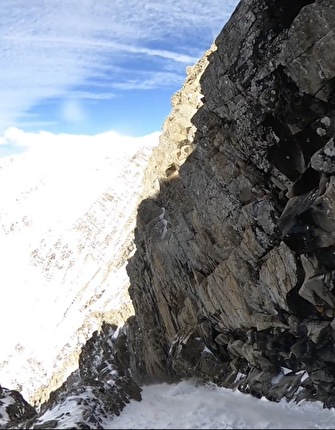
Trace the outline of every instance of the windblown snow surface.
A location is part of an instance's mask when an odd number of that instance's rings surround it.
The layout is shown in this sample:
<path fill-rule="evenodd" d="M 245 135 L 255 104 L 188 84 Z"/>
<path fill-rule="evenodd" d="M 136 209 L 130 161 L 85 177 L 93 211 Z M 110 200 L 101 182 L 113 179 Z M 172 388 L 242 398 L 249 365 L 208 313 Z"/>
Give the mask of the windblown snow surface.
<path fill-rule="evenodd" d="M 141 402 L 133 400 L 121 411 L 119 416 L 111 418 L 105 417 L 98 428 L 115 429 L 189 429 L 194 428 L 207 429 L 335 429 L 335 410 L 323 409 L 320 402 L 310 403 L 304 401 L 297 404 L 292 402 L 288 404 L 284 399 L 279 403 L 271 402 L 263 398 L 258 399 L 249 395 L 212 385 L 198 386 L 192 381 L 183 381 L 177 384 L 160 384 L 143 387 Z M 76 423 L 82 421 L 82 406 L 78 406 L 77 399 L 68 398 L 65 402 L 46 412 L 38 421 L 38 425 L 42 425 L 53 420 L 58 420 L 57 428 L 76 428 Z"/>
<path fill-rule="evenodd" d="M 211 385 L 195 387 L 192 383 L 185 381 L 175 385 L 160 384 L 144 387 L 142 394 L 143 400 L 139 402 L 133 401 L 122 411 L 120 416 L 109 423 L 107 427 L 112 429 L 147 428 L 162 428 L 171 429 L 175 428 L 246 429 L 275 429 L 302 429 L 335 428 L 335 411 L 323 409 L 321 403 L 309 403 L 305 402 L 298 404 L 284 402 L 276 403 L 263 399 L 258 399 L 249 395 Z"/>

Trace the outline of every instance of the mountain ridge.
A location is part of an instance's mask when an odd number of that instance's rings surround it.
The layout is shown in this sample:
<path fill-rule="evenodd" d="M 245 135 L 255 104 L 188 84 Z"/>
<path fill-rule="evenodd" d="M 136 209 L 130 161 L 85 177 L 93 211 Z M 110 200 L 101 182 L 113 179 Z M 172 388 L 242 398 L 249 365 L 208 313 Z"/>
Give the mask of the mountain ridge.
<path fill-rule="evenodd" d="M 119 156 L 115 152 L 115 143 L 108 141 L 108 135 L 105 143 L 68 143 L 68 152 L 57 145 L 45 143 L 45 148 L 36 148 L 24 154 L 2 161 L 0 173 L 3 183 L 12 182 L 11 194 L 4 187 L 0 193 L 2 200 L 0 218 L 2 246 L 1 257 L 3 262 L 2 283 L 8 287 L 3 300 L 2 321 L 12 321 L 12 327 L 2 342 L 1 367 L 2 383 L 16 389 L 20 388 L 31 402 L 45 401 L 49 394 L 76 367 L 80 349 L 93 332 L 100 327 L 102 318 L 113 317 L 114 322 L 121 324 L 134 312 L 127 291 L 129 281 L 125 269 L 126 260 L 132 251 L 132 240 L 137 203 L 143 190 L 142 185 L 143 168 L 153 148 L 158 142 L 158 133 L 146 138 L 135 139 L 119 151 Z M 121 188 L 127 183 L 127 191 Z"/>

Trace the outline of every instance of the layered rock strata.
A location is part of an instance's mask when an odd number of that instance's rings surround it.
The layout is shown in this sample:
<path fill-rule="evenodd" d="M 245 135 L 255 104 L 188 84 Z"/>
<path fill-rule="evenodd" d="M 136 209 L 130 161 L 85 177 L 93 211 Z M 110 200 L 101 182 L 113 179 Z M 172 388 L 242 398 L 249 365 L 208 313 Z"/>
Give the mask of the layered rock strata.
<path fill-rule="evenodd" d="M 240 390 L 276 400 L 284 396 L 289 399 L 321 399 L 327 407 L 335 405 L 335 303 L 334 286 L 335 252 L 335 151 L 334 147 L 335 113 L 334 107 L 335 75 L 334 47 L 335 7 L 329 0 L 303 1 L 243 0 L 205 58 L 208 63 L 199 80 L 198 91 L 191 96 L 202 100 L 195 114 L 177 103 L 173 115 L 183 119 L 184 136 L 172 142 L 170 157 L 176 156 L 181 146 L 194 149 L 183 165 L 174 167 L 174 174 L 162 180 L 156 197 L 144 200 L 139 207 L 135 240 L 137 250 L 127 267 L 131 283 L 130 292 L 143 341 L 141 354 L 145 357 L 145 372 L 138 376 L 141 381 L 166 380 L 197 375 L 226 386 L 237 386 Z M 170 140 L 170 123 L 167 119 L 162 140 Z M 193 136 L 187 136 L 185 131 L 193 129 Z M 185 99 L 188 90 L 181 91 Z"/>

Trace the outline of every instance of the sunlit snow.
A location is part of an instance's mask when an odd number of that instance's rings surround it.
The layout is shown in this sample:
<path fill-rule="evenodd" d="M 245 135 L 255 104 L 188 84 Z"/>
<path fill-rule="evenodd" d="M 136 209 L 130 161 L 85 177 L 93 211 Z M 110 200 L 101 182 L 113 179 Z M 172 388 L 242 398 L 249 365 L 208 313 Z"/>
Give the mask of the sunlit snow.
<path fill-rule="evenodd" d="M 119 416 L 107 417 L 100 416 L 101 422 L 99 427 L 88 423 L 90 428 L 122 429 L 243 429 L 333 429 L 335 425 L 335 410 L 323 409 L 321 402 L 307 402 L 303 401 L 298 404 L 284 400 L 277 403 L 268 401 L 264 398 L 258 399 L 250 395 L 218 387 L 213 384 L 198 386 L 193 381 L 183 381 L 176 384 L 157 384 L 143 387 L 141 402 L 133 400 L 122 410 Z M 61 404 L 43 414 L 38 420 L 39 425 L 55 419 L 58 421 L 57 429 L 76 428 L 78 422 L 83 422 L 82 407 L 70 397 Z M 85 392 L 86 399 L 91 394 Z"/>
<path fill-rule="evenodd" d="M 118 309 L 120 315 L 118 323 L 122 321 L 122 306 L 131 307 L 131 303 L 125 292 L 128 282 L 124 252 L 135 224 L 135 215 L 146 163 L 152 149 L 158 142 L 159 133 L 140 138 L 131 138 L 110 132 L 95 136 L 79 136 L 25 133 L 13 128 L 9 137 L 30 149 L 23 154 L 0 159 L 0 255 L 1 263 L 0 280 L 2 293 L 0 319 L 2 330 L 0 357 L 0 380 L 2 385 L 14 389 L 23 387 L 22 394 L 29 399 L 37 388 L 47 383 L 54 372 L 63 366 L 67 357 L 85 342 L 94 329 L 98 329 L 99 315 Z M 74 370 L 75 362 L 66 364 L 67 373 Z"/>

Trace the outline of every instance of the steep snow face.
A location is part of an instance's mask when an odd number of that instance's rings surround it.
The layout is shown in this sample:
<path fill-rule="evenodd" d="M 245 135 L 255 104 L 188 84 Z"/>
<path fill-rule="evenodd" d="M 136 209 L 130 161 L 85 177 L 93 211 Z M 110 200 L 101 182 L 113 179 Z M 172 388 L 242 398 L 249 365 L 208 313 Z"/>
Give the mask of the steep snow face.
<path fill-rule="evenodd" d="M 126 262 L 132 250 L 132 237 L 138 201 L 143 191 L 142 184 L 145 167 L 153 147 L 158 143 L 159 133 L 140 138 L 127 139 L 107 132 L 98 142 L 85 137 L 71 143 L 59 141 L 37 145 L 24 154 L 0 160 L 0 262 L 1 305 L 0 320 L 2 335 L 0 353 L 0 381 L 2 385 L 21 391 L 24 397 L 34 402 L 43 401 L 51 390 L 56 388 L 77 366 L 77 355 L 80 347 L 99 326 L 102 318 L 121 324 L 132 312 L 132 306 L 128 294 L 128 279 L 125 269 Z"/>

